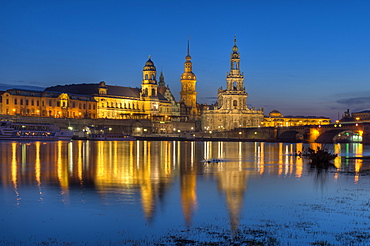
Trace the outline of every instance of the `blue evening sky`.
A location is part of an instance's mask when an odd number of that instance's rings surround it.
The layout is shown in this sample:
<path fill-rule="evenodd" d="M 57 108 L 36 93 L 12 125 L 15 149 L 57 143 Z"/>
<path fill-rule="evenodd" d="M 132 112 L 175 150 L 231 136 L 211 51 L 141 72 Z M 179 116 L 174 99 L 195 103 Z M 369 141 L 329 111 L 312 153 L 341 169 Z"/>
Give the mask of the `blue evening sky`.
<path fill-rule="evenodd" d="M 85 83 L 96 83 L 104 80 L 111 85 L 141 87 L 142 69 L 150 54 L 158 72 L 163 71 L 167 83 L 178 100 L 181 86 L 180 79 L 185 60 L 188 36 L 190 41 L 193 70 L 197 77 L 198 103 L 215 103 L 218 88 L 226 84 L 225 77 L 230 68 L 229 58 L 235 34 L 241 57 L 241 69 L 244 73 L 246 90 L 249 94 L 247 101 L 249 107 L 264 108 L 266 114 L 275 109 L 286 115 L 310 115 L 330 117 L 334 120 L 348 108 L 353 112 L 370 109 L 370 1 L 348 0 L 292 0 L 196 1 L 188 0 L 128 1 L 122 0 L 90 1 L 56 1 L 52 0 L 14 1 L 0 0 L 0 89 L 28 86 L 45 87 L 58 84 Z"/>

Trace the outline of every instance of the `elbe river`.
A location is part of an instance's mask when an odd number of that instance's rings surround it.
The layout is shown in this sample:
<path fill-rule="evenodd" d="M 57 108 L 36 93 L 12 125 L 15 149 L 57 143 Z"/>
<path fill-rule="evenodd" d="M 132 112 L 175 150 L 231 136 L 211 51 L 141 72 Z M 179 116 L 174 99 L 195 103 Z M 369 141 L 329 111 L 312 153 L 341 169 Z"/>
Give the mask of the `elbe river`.
<path fill-rule="evenodd" d="M 74 141 L 28 142 L 0 141 L 0 212 L 0 245 L 147 245 L 159 243 L 176 245 L 180 242 L 191 244 L 210 242 L 225 244 L 253 240 L 264 245 L 307 245 L 326 242 L 335 245 L 360 242 L 368 244 L 370 236 L 370 179 L 368 175 L 369 163 L 368 159 L 352 159 L 347 157 L 370 156 L 370 146 L 354 143 L 328 145 L 295 143 L 231 142 L 155 141 Z M 336 168 L 325 170 L 315 170 L 310 168 L 308 159 L 293 154 L 299 151 L 309 148 L 326 148 L 339 155 L 334 161 Z M 221 160 L 214 163 L 203 162 L 211 159 Z"/>

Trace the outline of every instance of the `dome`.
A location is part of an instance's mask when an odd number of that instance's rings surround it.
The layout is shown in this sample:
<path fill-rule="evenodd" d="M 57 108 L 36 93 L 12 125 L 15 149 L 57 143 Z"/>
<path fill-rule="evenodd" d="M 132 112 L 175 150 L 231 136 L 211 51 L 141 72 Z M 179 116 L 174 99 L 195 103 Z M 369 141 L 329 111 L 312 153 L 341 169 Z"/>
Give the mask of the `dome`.
<path fill-rule="evenodd" d="M 149 55 L 149 58 L 147 62 L 145 63 L 144 70 L 151 70 L 156 71 L 156 67 L 155 67 L 153 62 L 150 57 Z"/>
<path fill-rule="evenodd" d="M 270 112 L 269 115 L 271 117 L 282 117 L 282 115 L 278 110 L 274 110 Z"/>

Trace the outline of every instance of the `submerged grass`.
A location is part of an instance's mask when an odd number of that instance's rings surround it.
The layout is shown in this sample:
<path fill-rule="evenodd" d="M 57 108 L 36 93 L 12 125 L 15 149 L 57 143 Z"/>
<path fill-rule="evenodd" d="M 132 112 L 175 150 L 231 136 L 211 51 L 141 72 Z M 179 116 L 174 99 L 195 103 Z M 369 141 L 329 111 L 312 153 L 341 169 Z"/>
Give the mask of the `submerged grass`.
<path fill-rule="evenodd" d="M 88 242 L 68 242 L 54 238 L 38 242 L 23 242 L 25 241 L 13 242 L 0 240 L 0 244 L 12 246 L 19 245 L 53 246 L 92 245 L 105 245 L 109 246 L 116 245 L 131 245 L 136 246 L 147 245 L 160 246 L 165 245 L 184 246 L 188 245 L 201 246 L 231 245 L 266 246 L 291 245 L 307 245 L 324 246 L 347 245 L 370 245 L 370 232 L 361 230 L 353 230 L 343 233 L 329 233 L 325 230 L 317 231 L 309 229 L 301 224 L 282 224 L 268 222 L 270 223 L 250 226 L 241 226 L 241 228 L 234 232 L 211 225 L 193 228 L 185 230 L 173 230 L 162 236 L 136 240 L 128 240 L 124 239 L 119 241 L 103 240 L 94 243 Z M 307 234 L 304 235 L 294 232 L 297 228 Z M 327 239 L 316 239 L 321 235 L 327 237 Z M 287 228 L 295 228 L 289 233 L 287 233 Z M 315 225 L 309 224 L 309 228 Z"/>

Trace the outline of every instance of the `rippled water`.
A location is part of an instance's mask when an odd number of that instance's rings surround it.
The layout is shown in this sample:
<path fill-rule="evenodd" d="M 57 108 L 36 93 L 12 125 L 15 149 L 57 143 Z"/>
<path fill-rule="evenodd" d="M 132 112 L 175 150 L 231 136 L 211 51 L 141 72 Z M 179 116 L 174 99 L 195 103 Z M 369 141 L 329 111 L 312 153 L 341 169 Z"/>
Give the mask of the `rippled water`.
<path fill-rule="evenodd" d="M 365 159 L 346 159 L 355 156 L 370 156 L 370 147 L 359 144 L 342 144 L 322 146 L 340 155 L 334 162 L 338 169 L 318 172 L 309 168 L 308 161 L 292 154 L 310 146 L 303 144 L 223 142 L 132 141 L 128 142 L 81 141 L 65 142 L 22 142 L 0 141 L 0 174 L 1 178 L 0 195 L 0 245 L 71 245 L 170 244 L 200 244 L 204 242 L 213 242 L 222 244 L 256 242 L 273 245 L 302 245 L 314 243 L 330 243 L 336 245 L 351 244 L 369 244 L 370 195 L 369 161 Z M 214 158 L 221 159 L 220 163 L 208 163 L 202 162 Z"/>

